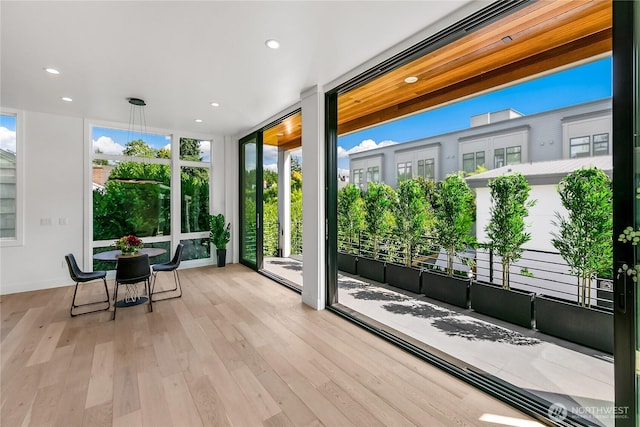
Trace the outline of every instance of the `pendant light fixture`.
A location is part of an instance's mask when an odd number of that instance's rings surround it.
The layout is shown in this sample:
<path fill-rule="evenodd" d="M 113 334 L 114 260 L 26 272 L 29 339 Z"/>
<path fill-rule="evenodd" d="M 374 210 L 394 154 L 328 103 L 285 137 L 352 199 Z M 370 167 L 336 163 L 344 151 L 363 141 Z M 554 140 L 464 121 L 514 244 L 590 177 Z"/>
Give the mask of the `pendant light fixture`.
<path fill-rule="evenodd" d="M 128 100 L 130 107 L 129 125 L 128 134 L 128 143 L 135 139 L 143 140 L 143 135 L 146 134 L 146 123 L 145 108 L 146 104 L 143 99 L 131 97 Z M 139 138 L 134 138 L 137 132 Z"/>

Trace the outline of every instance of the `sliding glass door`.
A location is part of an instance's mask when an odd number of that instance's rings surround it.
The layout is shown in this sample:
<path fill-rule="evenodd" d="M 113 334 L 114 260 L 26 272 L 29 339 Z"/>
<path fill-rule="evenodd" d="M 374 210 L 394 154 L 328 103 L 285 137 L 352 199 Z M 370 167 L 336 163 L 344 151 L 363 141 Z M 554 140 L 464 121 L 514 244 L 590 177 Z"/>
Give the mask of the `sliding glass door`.
<path fill-rule="evenodd" d="M 240 262 L 256 270 L 261 269 L 263 260 L 262 251 L 263 242 L 262 227 L 263 193 L 262 142 L 262 132 L 257 132 L 240 139 L 240 175 L 239 179 L 240 185 Z"/>

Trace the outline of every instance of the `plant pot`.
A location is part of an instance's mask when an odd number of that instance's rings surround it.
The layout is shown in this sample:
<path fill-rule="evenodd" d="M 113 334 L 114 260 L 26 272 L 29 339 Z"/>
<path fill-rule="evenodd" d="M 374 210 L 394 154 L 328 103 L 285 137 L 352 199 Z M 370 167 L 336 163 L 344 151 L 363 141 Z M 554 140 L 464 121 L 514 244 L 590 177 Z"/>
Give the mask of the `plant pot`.
<path fill-rule="evenodd" d="M 355 255 L 338 252 L 338 270 L 349 273 L 353 274 L 357 274 L 357 262 L 358 258 Z"/>
<path fill-rule="evenodd" d="M 385 264 L 384 262 L 371 259 L 358 257 L 358 261 L 357 268 L 358 274 L 363 277 L 368 278 L 381 283 L 385 283 Z"/>
<path fill-rule="evenodd" d="M 428 297 L 454 305 L 463 308 L 468 308 L 469 304 L 469 279 L 454 276 L 450 276 L 443 274 L 430 271 L 425 271 L 422 275 L 422 292 Z"/>
<path fill-rule="evenodd" d="M 532 328 L 534 300 L 535 293 L 527 292 L 515 289 L 506 290 L 501 287 L 487 283 L 478 282 L 472 284 L 470 291 L 471 307 L 474 311 L 521 326 L 531 329 Z"/>
<path fill-rule="evenodd" d="M 395 287 L 415 293 L 421 293 L 421 270 L 399 265 L 388 263 L 386 265 L 386 275 L 387 283 Z"/>
<path fill-rule="evenodd" d="M 217 249 L 217 266 L 220 267 L 225 267 L 226 263 L 226 249 Z"/>
<path fill-rule="evenodd" d="M 538 295 L 535 299 L 535 309 L 536 328 L 541 332 L 612 354 L 613 354 L 614 339 L 613 312 L 592 308 L 582 307 L 574 303 L 543 295 Z"/>

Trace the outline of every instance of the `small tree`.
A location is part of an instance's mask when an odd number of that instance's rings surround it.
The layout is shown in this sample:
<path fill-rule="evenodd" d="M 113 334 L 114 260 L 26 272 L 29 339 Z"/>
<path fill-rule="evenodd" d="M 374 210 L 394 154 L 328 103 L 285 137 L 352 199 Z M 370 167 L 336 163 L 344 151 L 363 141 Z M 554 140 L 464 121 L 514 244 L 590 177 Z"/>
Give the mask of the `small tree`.
<path fill-rule="evenodd" d="M 438 191 L 435 209 L 436 227 L 436 243 L 447 252 L 447 275 L 453 275 L 453 263 L 455 255 L 459 252 L 466 249 L 471 240 L 470 229 L 473 218 L 473 193 L 462 176 L 458 174 L 450 174 L 442 181 L 438 183 Z"/>
<path fill-rule="evenodd" d="M 611 179 L 601 170 L 593 167 L 576 170 L 562 179 L 557 187 L 563 206 L 567 211 L 567 217 L 562 216 L 559 212 L 555 212 L 556 220 L 551 222 L 559 228 L 558 232 L 553 234 L 552 244 L 560 253 L 569 266 L 571 273 L 577 276 L 578 285 L 577 294 L 578 304 L 591 306 L 591 281 L 599 272 L 605 272 L 610 278 L 612 267 L 612 228 L 613 216 Z"/>
<path fill-rule="evenodd" d="M 392 229 L 393 223 L 393 217 L 390 211 L 395 198 L 394 190 L 388 185 L 381 183 L 370 182 L 364 198 L 365 216 L 365 227 L 372 244 L 372 254 L 374 259 L 378 258 L 380 239 Z"/>
<path fill-rule="evenodd" d="M 421 240 L 433 221 L 430 209 L 427 209 L 424 190 L 416 180 L 406 180 L 401 183 L 396 192 L 397 200 L 393 207 L 395 219 L 395 230 L 398 240 L 403 244 L 404 256 L 404 263 L 407 267 L 411 266 L 412 253 L 417 243 Z"/>
<path fill-rule="evenodd" d="M 364 227 L 364 212 L 363 208 L 364 202 L 362 198 L 361 191 L 355 184 L 348 184 L 338 192 L 337 218 L 338 224 L 338 233 L 346 242 L 343 241 L 347 253 L 358 254 L 358 247 L 357 238 L 360 232 Z"/>
<path fill-rule="evenodd" d="M 522 255 L 522 245 L 531 239 L 531 234 L 525 231 L 525 223 L 524 219 L 528 214 L 530 208 L 535 205 L 535 200 L 529 200 L 530 185 L 522 174 L 517 173 L 498 177 L 489 182 L 492 205 L 490 211 L 491 218 L 486 228 L 487 234 L 493 249 L 501 258 L 502 266 L 502 286 L 505 290 L 510 288 L 509 268 L 511 263 L 517 261 Z"/>

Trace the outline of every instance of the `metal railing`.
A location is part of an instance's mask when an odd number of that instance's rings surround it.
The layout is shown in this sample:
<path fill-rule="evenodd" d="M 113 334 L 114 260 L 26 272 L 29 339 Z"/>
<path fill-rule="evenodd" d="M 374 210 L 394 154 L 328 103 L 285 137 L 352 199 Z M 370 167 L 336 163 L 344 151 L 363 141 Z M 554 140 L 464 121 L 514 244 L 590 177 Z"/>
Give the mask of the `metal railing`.
<path fill-rule="evenodd" d="M 280 241 L 281 231 L 280 223 L 277 221 L 273 222 L 263 222 L 263 256 L 281 256 L 281 245 Z M 303 225 L 302 221 L 291 221 L 290 238 L 290 242 L 291 254 L 296 254 L 301 255 L 303 250 L 302 237 L 302 229 Z"/>

